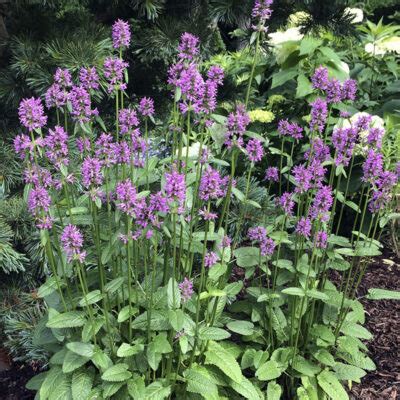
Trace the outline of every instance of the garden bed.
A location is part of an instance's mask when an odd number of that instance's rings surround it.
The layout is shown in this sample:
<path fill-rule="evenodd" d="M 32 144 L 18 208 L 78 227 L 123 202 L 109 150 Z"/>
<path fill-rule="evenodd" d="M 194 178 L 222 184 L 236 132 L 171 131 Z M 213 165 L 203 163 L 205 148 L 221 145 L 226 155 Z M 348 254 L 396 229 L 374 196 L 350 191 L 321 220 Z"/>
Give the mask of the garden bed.
<path fill-rule="evenodd" d="M 361 301 L 365 307 L 366 315 L 366 327 L 375 337 L 368 344 L 370 355 L 377 367 L 376 371 L 370 372 L 362 379 L 362 383 L 353 386 L 350 393 L 352 400 L 396 400 L 400 394 L 400 337 L 398 333 L 400 329 L 400 302 L 393 300 L 374 301 L 361 298 Z M 369 288 L 382 288 L 390 290 L 400 290 L 400 259 L 391 254 L 387 254 L 373 260 L 358 290 L 358 297 L 365 295 Z M 25 388 L 25 383 L 36 373 L 33 369 L 15 362 L 7 369 L 0 372 L 0 391 L 3 400 L 29 400 L 34 399 L 34 394 Z M 2 364 L 6 365 L 8 361 L 2 356 Z"/>

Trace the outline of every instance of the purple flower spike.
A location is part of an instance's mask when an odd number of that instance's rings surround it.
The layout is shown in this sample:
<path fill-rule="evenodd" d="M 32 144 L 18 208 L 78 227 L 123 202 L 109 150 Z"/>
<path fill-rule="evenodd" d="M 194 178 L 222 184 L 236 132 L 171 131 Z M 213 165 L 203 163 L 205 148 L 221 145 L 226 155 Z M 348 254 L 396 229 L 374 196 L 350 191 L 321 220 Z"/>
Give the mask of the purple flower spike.
<path fill-rule="evenodd" d="M 246 150 L 249 160 L 253 163 L 260 162 L 264 154 L 263 146 L 261 141 L 257 139 L 250 139 L 248 143 L 247 142 Z"/>
<path fill-rule="evenodd" d="M 83 86 L 74 86 L 70 93 L 70 100 L 72 109 L 71 114 L 73 119 L 81 123 L 86 123 L 90 121 L 93 116 L 98 115 L 98 109 L 91 109 L 91 102 L 90 95 L 87 91 Z"/>
<path fill-rule="evenodd" d="M 294 194 L 286 192 L 282 194 L 282 196 L 278 199 L 278 203 L 279 205 L 284 211 L 287 215 L 288 216 L 292 216 L 295 203 L 294 202 L 292 198 Z"/>
<path fill-rule="evenodd" d="M 347 79 L 343 84 L 342 89 L 342 100 L 346 100 L 353 101 L 356 99 L 357 87 L 357 83 L 355 80 L 351 79 Z"/>
<path fill-rule="evenodd" d="M 183 211 L 183 207 L 185 200 L 186 196 L 186 192 L 185 175 L 180 173 L 175 170 L 171 170 L 173 171 L 165 173 L 165 181 L 166 181 L 164 190 L 169 204 L 176 202 L 178 203 L 178 211 Z"/>
<path fill-rule="evenodd" d="M 320 66 L 315 70 L 314 74 L 311 79 L 312 83 L 312 87 L 315 89 L 320 89 L 318 90 L 324 91 L 327 89 L 329 80 L 328 75 L 328 70 L 326 67 Z"/>
<path fill-rule="evenodd" d="M 226 194 L 227 186 L 229 181 L 229 177 L 222 178 L 218 170 L 208 167 L 203 173 L 201 179 L 199 187 L 199 197 L 203 200 L 207 201 L 213 199 L 215 200 L 224 197 Z"/>
<path fill-rule="evenodd" d="M 128 66 L 129 64 L 119 58 L 111 57 L 107 57 L 104 62 L 104 75 L 106 79 L 107 79 L 109 83 L 108 88 L 108 92 L 110 93 L 115 90 L 125 90 L 127 86 L 124 82 L 124 71 Z"/>
<path fill-rule="evenodd" d="M 71 87 L 73 85 L 72 81 L 72 77 L 71 74 L 68 69 L 57 68 L 57 69 L 54 76 L 54 82 L 64 89 Z"/>
<path fill-rule="evenodd" d="M 59 126 L 55 126 L 54 130 L 49 129 L 48 135 L 45 139 L 45 144 L 47 148 L 46 155 L 50 162 L 54 164 L 58 169 L 63 165 L 68 165 L 69 162 L 68 157 L 68 135 L 65 131 L 63 127 Z"/>
<path fill-rule="evenodd" d="M 298 222 L 295 229 L 296 233 L 306 238 L 309 238 L 311 234 L 311 229 L 312 227 L 311 222 L 309 218 L 302 217 Z"/>
<path fill-rule="evenodd" d="M 89 67 L 87 68 L 82 68 L 80 69 L 79 80 L 81 84 L 85 89 L 90 91 L 91 89 L 96 90 L 99 88 L 99 77 L 98 75 L 95 67 Z"/>
<path fill-rule="evenodd" d="M 258 227 L 251 228 L 249 229 L 248 234 L 249 239 L 253 241 L 259 242 L 261 254 L 263 256 L 271 256 L 273 253 L 275 249 L 276 245 L 274 241 L 270 238 L 267 235 L 266 229 L 265 228 L 261 226 L 256 226 Z"/>
<path fill-rule="evenodd" d="M 273 2 L 273 0 L 256 0 L 253 7 L 252 13 L 252 17 L 257 20 L 258 24 L 259 25 L 252 28 L 256 29 L 260 27 L 258 26 L 264 26 L 264 25 L 268 19 L 269 20 L 271 16 L 272 12 L 271 8 L 270 8 Z"/>
<path fill-rule="evenodd" d="M 183 281 L 178 285 L 181 293 L 181 296 L 184 302 L 187 302 L 192 296 L 194 292 L 193 288 L 193 284 L 191 280 L 186 277 L 185 277 Z"/>
<path fill-rule="evenodd" d="M 120 19 L 118 19 L 113 25 L 112 29 L 112 33 L 113 47 L 117 49 L 119 49 L 125 47 L 129 47 L 131 36 L 130 28 L 128 23 Z"/>
<path fill-rule="evenodd" d="M 210 268 L 215 265 L 218 261 L 219 259 L 218 255 L 214 252 L 208 252 L 204 257 L 204 266 L 208 268 Z"/>
<path fill-rule="evenodd" d="M 245 132 L 247 127 L 250 122 L 250 118 L 245 109 L 244 105 L 238 104 L 235 112 L 231 112 L 228 116 L 226 124 L 225 144 L 230 147 L 235 143 L 240 146 L 243 144 L 243 135 Z"/>
<path fill-rule="evenodd" d="M 83 236 L 79 229 L 76 226 L 69 224 L 64 229 L 61 235 L 61 242 L 68 261 L 69 262 L 76 260 L 82 263 L 86 257 L 86 251 L 82 251 L 83 243 Z"/>
<path fill-rule="evenodd" d="M 140 100 L 139 107 L 139 111 L 142 115 L 143 116 L 148 117 L 152 117 L 154 114 L 154 100 L 150 98 L 146 97 L 144 97 Z"/>
<path fill-rule="evenodd" d="M 180 60 L 185 61 L 191 62 L 198 56 L 199 52 L 199 43 L 200 41 L 198 37 L 186 32 L 182 34 L 181 39 L 178 46 L 179 56 Z"/>
<path fill-rule="evenodd" d="M 44 113 L 44 109 L 41 100 L 33 97 L 28 99 L 23 99 L 20 103 L 18 112 L 20 121 L 22 125 L 26 127 L 30 131 L 42 128 L 47 122 L 47 117 Z"/>
<path fill-rule="evenodd" d="M 324 131 L 325 126 L 328 114 L 327 102 L 320 98 L 311 103 L 312 110 L 311 108 L 311 112 L 310 131 L 317 131 L 321 133 Z"/>
<path fill-rule="evenodd" d="M 318 248 L 325 249 L 327 246 L 328 235 L 327 234 L 325 231 L 318 231 L 315 235 L 315 246 Z"/>
<path fill-rule="evenodd" d="M 86 157 L 83 162 L 81 170 L 82 176 L 82 182 L 85 187 L 88 188 L 91 186 L 98 186 L 102 184 L 104 178 L 101 170 L 103 165 L 99 159 L 90 157 Z"/>
<path fill-rule="evenodd" d="M 45 94 L 45 99 L 46 107 L 50 109 L 51 107 L 61 108 L 66 105 L 67 102 L 69 98 L 69 94 L 66 90 L 61 88 L 58 84 L 55 83 L 49 87 Z"/>
<path fill-rule="evenodd" d="M 278 182 L 279 178 L 279 172 L 277 167 L 268 167 L 266 170 L 264 179 L 271 182 Z"/>

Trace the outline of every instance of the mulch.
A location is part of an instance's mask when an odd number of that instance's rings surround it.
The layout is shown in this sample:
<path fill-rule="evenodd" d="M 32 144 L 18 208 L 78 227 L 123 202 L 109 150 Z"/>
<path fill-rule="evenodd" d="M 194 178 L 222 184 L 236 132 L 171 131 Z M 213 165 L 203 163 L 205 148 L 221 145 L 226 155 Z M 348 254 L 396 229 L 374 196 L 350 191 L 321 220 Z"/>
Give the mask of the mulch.
<path fill-rule="evenodd" d="M 369 288 L 379 288 L 400 291 L 400 259 L 391 254 L 384 254 L 383 256 L 374 260 L 369 267 L 358 290 L 357 294 L 364 306 L 366 313 L 366 327 L 373 335 L 373 339 L 367 343 L 369 350 L 369 355 L 376 364 L 376 370 L 369 373 L 362 379 L 360 384 L 354 385 L 350 393 L 351 400 L 395 400 L 400 398 L 400 301 L 392 300 L 368 300 L 361 297 L 366 295 Z"/>
<path fill-rule="evenodd" d="M 400 291 L 400 259 L 391 254 L 385 254 L 384 256 L 374 259 L 370 265 L 357 292 L 357 296 L 363 304 L 366 312 L 366 327 L 373 335 L 373 339 L 367 343 L 370 352 L 369 356 L 373 359 L 376 365 L 376 370 L 369 373 L 363 378 L 360 384 L 355 384 L 349 392 L 351 400 L 395 400 L 400 398 L 400 302 L 392 300 L 371 301 L 364 298 L 369 288 L 380 288 Z M 34 400 L 34 395 L 25 388 L 25 384 L 36 372 L 29 366 L 10 362 L 6 370 L 0 370 L 0 399 L 5 400 Z M 9 362 L 0 348 L 0 364 Z"/>

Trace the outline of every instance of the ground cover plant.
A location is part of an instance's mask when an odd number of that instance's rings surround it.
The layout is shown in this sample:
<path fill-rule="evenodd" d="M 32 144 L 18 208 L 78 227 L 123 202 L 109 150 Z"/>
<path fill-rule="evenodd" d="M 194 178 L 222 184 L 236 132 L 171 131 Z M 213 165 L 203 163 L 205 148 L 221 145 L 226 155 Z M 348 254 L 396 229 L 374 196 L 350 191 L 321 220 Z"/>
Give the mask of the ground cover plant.
<path fill-rule="evenodd" d="M 345 387 L 361 378 L 375 367 L 362 340 L 372 337 L 363 326 L 365 314 L 355 294 L 368 265 L 368 257 L 381 254 L 380 233 L 393 217 L 393 193 L 398 182 L 399 168 L 388 155 L 384 123 L 379 117 L 354 111 L 358 83 L 352 79 L 338 80 L 325 65 L 317 65 L 309 77 L 312 93 L 305 120 L 294 117 L 278 121 L 272 132 L 264 131 L 264 124 L 272 120 L 267 111 L 250 109 L 262 39 L 266 33 L 272 0 L 256 1 L 252 13 L 251 65 L 243 98 L 225 108 L 218 106 L 217 93 L 223 90 L 224 72 L 219 65 L 203 65 L 199 51 L 199 38 L 187 32 L 182 35 L 175 62 L 169 69 L 170 117 L 159 127 L 152 99 L 145 97 L 133 105 L 126 92 L 129 77 L 124 53 L 130 42 L 129 24 L 120 20 L 115 22 L 112 35 L 114 52 L 105 57 L 103 69 L 84 66 L 75 77 L 62 65 L 56 70 L 52 86 L 45 92 L 46 113 L 41 98 L 25 98 L 19 106 L 19 118 L 25 132 L 17 136 L 13 144 L 24 165 L 25 199 L 37 226 L 51 273 L 36 294 L 47 303 L 47 311 L 36 330 L 35 339 L 50 355 L 48 369 L 38 374 L 28 384 L 39 399 L 159 399 L 168 398 L 243 399 L 348 399 Z M 115 108 L 115 121 L 101 119 L 100 92 Z M 152 140 L 163 131 L 168 149 L 160 156 Z M 354 212 L 353 225 L 341 236 L 344 211 Z M 370 290 L 369 298 L 392 298 L 396 293 Z M 329 271 L 338 270 L 341 278 L 338 287 L 331 282 Z"/>

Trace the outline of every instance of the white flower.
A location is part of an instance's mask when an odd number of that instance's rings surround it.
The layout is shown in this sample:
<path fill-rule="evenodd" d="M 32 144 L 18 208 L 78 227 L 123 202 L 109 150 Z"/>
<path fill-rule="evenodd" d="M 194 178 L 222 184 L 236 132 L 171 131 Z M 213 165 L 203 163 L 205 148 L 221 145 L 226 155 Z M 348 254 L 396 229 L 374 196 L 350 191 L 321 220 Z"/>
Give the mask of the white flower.
<path fill-rule="evenodd" d="M 378 42 L 373 42 L 375 43 L 367 43 L 364 48 L 366 52 L 371 54 L 374 56 L 384 55 L 386 52 L 386 50 L 383 46 L 382 48 L 382 44 Z"/>
<path fill-rule="evenodd" d="M 392 52 L 392 51 L 397 53 L 400 54 L 400 37 L 398 36 L 394 36 L 384 40 L 381 44 L 381 46 L 385 49 L 390 52 Z"/>
<path fill-rule="evenodd" d="M 345 16 L 347 14 L 353 17 L 351 21 L 352 24 L 354 24 L 362 22 L 364 17 L 363 10 L 359 8 L 352 8 L 347 7 L 344 11 Z"/>
<path fill-rule="evenodd" d="M 272 33 L 271 33 L 267 36 L 271 39 L 269 39 L 269 43 L 273 46 L 277 47 L 287 42 L 292 41 L 300 41 L 303 37 L 304 35 L 300 33 L 300 28 L 296 27 L 292 27 L 294 28 L 290 28 L 285 31 L 279 31 Z"/>
<path fill-rule="evenodd" d="M 198 157 L 200 149 L 200 144 L 199 142 L 195 142 L 189 147 L 188 152 L 188 157 L 192 159 Z M 184 157 L 186 156 L 187 148 L 188 147 L 183 147 L 182 150 L 182 156 Z M 207 151 L 207 148 L 204 144 L 202 147 L 202 151 Z M 176 154 L 177 156 L 179 152 L 179 148 L 176 152 Z"/>
<path fill-rule="evenodd" d="M 307 12 L 301 11 L 300 11 L 290 15 L 288 18 L 288 23 L 293 26 L 299 26 L 302 20 L 304 20 L 308 17 L 310 16 Z"/>

